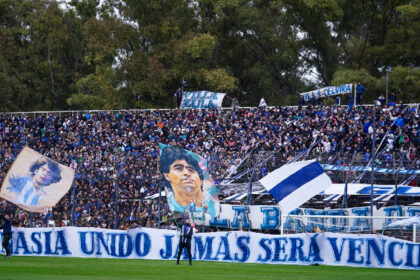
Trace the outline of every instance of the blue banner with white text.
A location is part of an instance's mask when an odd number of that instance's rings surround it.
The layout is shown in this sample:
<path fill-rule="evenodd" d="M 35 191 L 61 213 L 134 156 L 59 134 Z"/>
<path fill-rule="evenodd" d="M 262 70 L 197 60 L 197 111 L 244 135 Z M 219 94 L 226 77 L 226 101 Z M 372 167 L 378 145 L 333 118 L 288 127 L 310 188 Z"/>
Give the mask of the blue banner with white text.
<path fill-rule="evenodd" d="M 193 236 L 192 251 L 194 260 L 246 263 L 286 264 L 303 265 L 318 264 L 344 266 L 390 268 L 420 270 L 420 244 L 374 234 L 305 233 L 290 235 L 271 235 L 253 232 L 233 231 L 227 232 L 198 233 Z M 63 228 L 14 228 L 10 246 L 14 255 L 23 256 L 46 256 L 69 257 L 104 258 L 154 259 L 159 260 L 175 260 L 178 252 L 179 235 L 178 231 L 145 228 L 126 231 L 121 230 L 69 227 Z M 187 259 L 187 254 L 184 250 L 183 259 Z"/>

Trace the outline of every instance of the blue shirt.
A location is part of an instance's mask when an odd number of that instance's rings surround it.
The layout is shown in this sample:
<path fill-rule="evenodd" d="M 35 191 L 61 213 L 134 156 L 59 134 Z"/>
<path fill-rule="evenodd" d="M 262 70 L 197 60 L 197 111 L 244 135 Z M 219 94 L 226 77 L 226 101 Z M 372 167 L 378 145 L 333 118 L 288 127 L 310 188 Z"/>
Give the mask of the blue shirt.
<path fill-rule="evenodd" d="M 11 234 L 12 232 L 11 226 L 11 222 L 10 219 L 8 219 L 4 218 L 3 229 L 3 234 Z"/>
<path fill-rule="evenodd" d="M 356 94 L 360 95 L 364 92 L 362 91 L 366 91 L 368 89 L 366 88 L 362 85 L 360 84 L 361 85 L 357 85 L 356 88 Z"/>

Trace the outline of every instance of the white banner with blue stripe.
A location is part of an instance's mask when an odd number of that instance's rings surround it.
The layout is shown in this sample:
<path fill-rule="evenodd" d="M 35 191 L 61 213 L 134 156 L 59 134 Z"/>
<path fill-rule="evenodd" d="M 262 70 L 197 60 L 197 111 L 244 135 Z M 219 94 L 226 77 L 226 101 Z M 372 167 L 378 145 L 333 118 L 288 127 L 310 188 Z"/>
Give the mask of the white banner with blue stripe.
<path fill-rule="evenodd" d="M 301 205 L 317 194 L 326 189 L 332 184 L 330 179 L 317 160 L 310 160 L 308 161 L 302 161 L 282 166 L 261 179 L 260 182 L 270 193 L 274 198 L 284 213 L 288 213 Z"/>
<path fill-rule="evenodd" d="M 194 233 L 191 246 L 192 255 L 194 260 L 245 263 L 307 265 L 317 264 L 339 266 L 370 267 L 420 270 L 420 244 L 376 234 L 305 233 L 288 235 L 267 234 L 245 231 L 230 231 L 226 232 Z M 63 227 L 65 228 L 13 228 L 12 238 L 9 244 L 9 249 L 13 252 L 13 256 L 40 256 L 63 257 L 102 258 L 141 259 L 173 260 L 174 264 L 179 248 L 179 232 L 174 230 L 163 230 L 147 228 L 127 230 L 129 231 L 91 228 Z M 187 259 L 186 247 L 181 255 L 183 260 Z M 0 241 L 2 241 L 2 235 L 0 230 Z M 0 252 L 4 254 L 3 247 Z"/>
<path fill-rule="evenodd" d="M 206 91 L 197 91 L 193 92 L 183 92 L 183 95 L 181 103 L 181 108 L 188 109 L 186 108 L 193 109 L 198 109 L 217 108 L 221 107 L 223 99 L 224 99 L 225 93 L 221 93 Z"/>
<path fill-rule="evenodd" d="M 344 85 L 336 86 L 330 86 L 308 92 L 300 93 L 304 98 L 305 102 L 313 99 L 315 100 L 319 98 L 327 97 L 336 95 L 340 95 L 350 93 L 352 93 L 352 84 L 342 84 Z"/>

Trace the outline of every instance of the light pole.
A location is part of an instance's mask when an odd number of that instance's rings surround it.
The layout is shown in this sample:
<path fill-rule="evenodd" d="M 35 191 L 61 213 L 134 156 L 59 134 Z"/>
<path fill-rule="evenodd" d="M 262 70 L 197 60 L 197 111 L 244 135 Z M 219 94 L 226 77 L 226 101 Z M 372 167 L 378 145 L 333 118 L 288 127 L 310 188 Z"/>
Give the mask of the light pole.
<path fill-rule="evenodd" d="M 386 73 L 386 103 L 384 104 L 388 104 L 388 90 L 389 78 L 389 74 L 392 70 L 392 66 L 383 66 L 377 69 L 381 72 L 385 71 Z"/>

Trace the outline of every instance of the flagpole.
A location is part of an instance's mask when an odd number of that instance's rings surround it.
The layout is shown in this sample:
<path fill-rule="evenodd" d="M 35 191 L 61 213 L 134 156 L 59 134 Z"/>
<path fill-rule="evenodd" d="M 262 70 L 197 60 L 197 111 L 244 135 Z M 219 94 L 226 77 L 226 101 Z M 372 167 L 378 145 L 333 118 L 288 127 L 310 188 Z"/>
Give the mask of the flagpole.
<path fill-rule="evenodd" d="M 370 202 L 370 216 L 373 216 L 373 198 L 374 190 L 373 192 L 374 184 L 374 177 L 375 163 L 375 159 L 374 157 L 376 153 L 375 149 L 376 147 L 376 128 L 375 124 L 376 112 L 376 106 L 374 102 L 373 107 L 372 127 L 373 128 L 372 137 L 372 158 L 371 175 L 371 179 Z M 370 222 L 370 233 L 372 233 L 373 225 L 373 219 L 371 219 Z"/>
<path fill-rule="evenodd" d="M 347 208 L 348 202 L 348 182 L 349 174 L 351 170 L 352 166 L 354 162 L 355 156 L 357 152 L 357 150 L 355 150 L 353 154 L 351 162 L 346 174 L 345 184 L 343 197 L 341 205 L 341 211 L 343 211 L 343 208 Z"/>
<path fill-rule="evenodd" d="M 118 217 L 118 198 L 119 194 L 118 177 L 118 171 L 116 165 L 116 157 L 119 156 L 120 151 L 119 150 L 117 147 L 115 150 L 114 148 L 113 163 L 113 173 L 114 171 L 113 181 L 115 192 L 115 199 L 114 203 L 115 207 L 114 216 L 114 229 L 117 229 L 119 220 Z"/>
<path fill-rule="evenodd" d="M 162 185 L 160 181 L 159 184 L 159 190 L 158 205 L 158 229 L 160 229 L 161 217 L 161 199 Z"/>
<path fill-rule="evenodd" d="M 78 174 L 75 174 L 75 176 L 73 180 L 72 187 L 72 201 L 73 199 L 72 208 L 72 213 L 71 222 L 71 226 L 74 226 L 74 221 L 75 209 L 75 205 L 76 201 L 75 196 L 76 191 L 75 187 L 76 175 Z"/>
<path fill-rule="evenodd" d="M 280 229 L 280 234 L 283 235 L 284 233 L 284 225 L 283 220 L 284 222 L 283 216 L 283 212 L 280 208 L 281 215 L 280 216 L 280 224 L 281 222 Z"/>
<path fill-rule="evenodd" d="M 394 205 L 398 205 L 398 182 L 401 166 L 403 159 L 406 154 L 404 153 L 402 153 L 401 156 L 398 167 L 395 181 L 395 192 L 394 201 Z"/>
<path fill-rule="evenodd" d="M 82 161 L 79 166 L 78 164 L 75 170 L 75 175 L 73 179 L 72 198 L 73 199 L 72 208 L 71 226 L 74 226 L 74 217 L 75 213 L 76 197 L 75 198 L 76 192 L 76 181 L 78 172 L 80 168 L 83 163 Z M 76 163 L 77 165 L 77 161 L 76 159 Z"/>
<path fill-rule="evenodd" d="M 30 212 L 30 227 L 33 228 L 33 212 Z"/>

